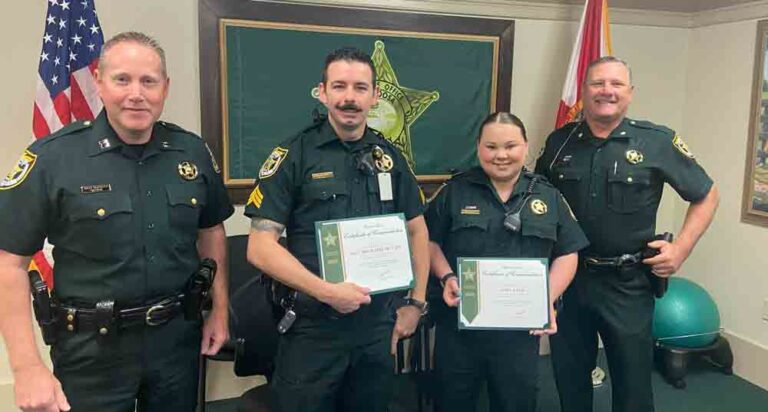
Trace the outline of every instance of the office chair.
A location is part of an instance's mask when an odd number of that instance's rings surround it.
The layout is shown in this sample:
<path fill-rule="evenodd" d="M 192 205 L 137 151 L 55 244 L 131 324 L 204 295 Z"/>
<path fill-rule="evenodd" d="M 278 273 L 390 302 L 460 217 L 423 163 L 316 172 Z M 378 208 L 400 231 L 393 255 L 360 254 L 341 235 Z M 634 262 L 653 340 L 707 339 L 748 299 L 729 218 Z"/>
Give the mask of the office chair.
<path fill-rule="evenodd" d="M 238 376 L 264 375 L 269 383 L 273 370 L 278 338 L 275 326 L 273 310 L 269 294 L 268 283 L 264 282 L 263 273 L 248 262 L 246 256 L 248 235 L 234 235 L 227 238 L 229 257 L 229 309 L 230 339 L 215 356 L 200 356 L 200 378 L 198 396 L 198 408 L 200 412 L 206 412 L 205 397 L 207 366 L 207 360 L 233 362 L 234 373 Z M 267 384 L 248 390 L 241 398 L 249 403 L 250 411 L 270 411 L 271 395 Z"/>

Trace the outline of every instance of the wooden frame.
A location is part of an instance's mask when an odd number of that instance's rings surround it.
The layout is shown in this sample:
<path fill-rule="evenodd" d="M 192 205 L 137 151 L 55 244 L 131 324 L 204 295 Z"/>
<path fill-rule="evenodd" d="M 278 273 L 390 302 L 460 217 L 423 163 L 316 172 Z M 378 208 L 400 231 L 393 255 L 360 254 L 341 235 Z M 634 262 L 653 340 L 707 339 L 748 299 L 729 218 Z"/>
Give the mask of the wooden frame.
<path fill-rule="evenodd" d="M 768 20 L 760 20 L 757 25 L 757 37 L 755 49 L 755 56 L 749 134 L 746 157 L 741 220 L 744 222 L 768 227 L 768 79 L 765 74 L 768 69 L 768 56 L 766 52 L 768 45 Z"/>
<path fill-rule="evenodd" d="M 233 203 L 245 203 L 253 183 L 253 179 L 230 178 L 227 160 L 229 149 L 225 98 L 226 90 L 224 81 L 226 76 L 222 64 L 226 47 L 222 46 L 223 28 L 226 23 L 249 21 L 255 26 L 262 27 L 289 25 L 293 28 L 321 31 L 341 27 L 348 31 L 384 33 L 415 33 L 422 37 L 437 36 L 452 38 L 493 37 L 498 59 L 494 59 L 493 92 L 491 110 L 510 110 L 510 104 L 514 22 L 505 20 L 442 16 L 414 13 L 389 12 L 347 8 L 268 3 L 243 0 L 199 0 L 200 82 L 202 107 L 202 133 L 223 170 L 225 180 Z M 446 179 L 447 175 L 418 176 L 421 183 L 426 183 L 427 190 Z"/>

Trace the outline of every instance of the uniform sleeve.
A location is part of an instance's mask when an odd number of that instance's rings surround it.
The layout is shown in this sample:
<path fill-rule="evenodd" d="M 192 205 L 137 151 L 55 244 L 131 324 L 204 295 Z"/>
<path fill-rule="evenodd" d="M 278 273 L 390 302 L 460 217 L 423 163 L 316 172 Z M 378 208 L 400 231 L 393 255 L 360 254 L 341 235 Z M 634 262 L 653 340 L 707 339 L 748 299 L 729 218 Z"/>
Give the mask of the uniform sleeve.
<path fill-rule="evenodd" d="M 666 139 L 662 142 L 660 167 L 664 178 L 675 190 L 683 199 L 689 202 L 695 202 L 704 198 L 712 187 L 713 182 L 702 167 L 698 163 L 695 159 L 685 143 L 677 134 L 673 132 L 672 137 Z"/>
<path fill-rule="evenodd" d="M 243 214 L 251 218 L 262 218 L 286 225 L 294 206 L 293 191 L 299 148 L 292 144 L 289 148 L 277 146 L 265 161 L 260 170 L 255 186 L 250 195 Z"/>
<path fill-rule="evenodd" d="M 426 199 L 419 185 L 404 156 L 397 151 L 395 161 L 399 163 L 399 171 L 397 174 L 396 199 L 395 199 L 397 210 L 405 215 L 407 221 L 424 214 L 426 206 Z"/>
<path fill-rule="evenodd" d="M 203 165 L 203 170 L 207 185 L 207 204 L 200 217 L 199 224 L 199 228 L 209 228 L 221 223 L 233 214 L 234 210 L 229 198 L 219 169 L 212 154 L 203 142 L 204 150 L 201 154 L 201 158 L 199 164 Z"/>
<path fill-rule="evenodd" d="M 553 250 L 553 258 L 576 252 L 588 246 L 589 242 L 577 221 L 569 205 L 563 196 L 558 191 L 557 195 L 558 201 L 558 217 L 557 240 Z"/>
<path fill-rule="evenodd" d="M 429 203 L 425 214 L 425 218 L 429 233 L 430 240 L 442 246 L 444 240 L 450 227 L 451 223 L 450 209 L 447 204 L 448 200 L 448 192 L 450 192 L 448 185 L 442 185 L 437 194 Z"/>
<path fill-rule="evenodd" d="M 34 145 L 24 153 L 19 161 L 0 185 L 0 218 L 0 244 L 0 248 L 16 255 L 29 256 L 42 248 L 44 240 L 47 235 L 48 219 L 56 214 L 52 209 L 52 203 L 48 196 L 45 174 L 45 158 L 35 153 Z"/>

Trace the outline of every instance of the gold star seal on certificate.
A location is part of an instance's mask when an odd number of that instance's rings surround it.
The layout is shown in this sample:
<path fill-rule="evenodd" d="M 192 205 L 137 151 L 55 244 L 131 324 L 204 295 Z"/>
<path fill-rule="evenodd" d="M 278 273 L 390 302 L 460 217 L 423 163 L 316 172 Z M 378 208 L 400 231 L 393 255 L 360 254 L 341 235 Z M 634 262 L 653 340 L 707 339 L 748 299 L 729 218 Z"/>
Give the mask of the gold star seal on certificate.
<path fill-rule="evenodd" d="M 469 282 L 474 281 L 475 276 L 475 272 L 469 268 L 462 273 L 464 280 Z"/>
<path fill-rule="evenodd" d="M 324 240 L 326 244 L 326 246 L 336 246 L 336 239 L 338 238 L 331 233 L 328 233 Z"/>

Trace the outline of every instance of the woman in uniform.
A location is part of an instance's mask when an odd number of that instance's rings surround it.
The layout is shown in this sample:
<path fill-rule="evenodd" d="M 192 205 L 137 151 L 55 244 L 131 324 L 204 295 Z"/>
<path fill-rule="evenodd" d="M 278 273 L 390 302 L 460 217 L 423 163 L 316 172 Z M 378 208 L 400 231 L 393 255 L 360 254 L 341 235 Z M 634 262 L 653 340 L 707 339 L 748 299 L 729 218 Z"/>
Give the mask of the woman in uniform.
<path fill-rule="evenodd" d="M 536 258 L 549 258 L 550 305 L 561 295 L 573 278 L 578 262 L 577 252 L 589 243 L 561 194 L 544 179 L 525 170 L 524 162 L 529 147 L 523 122 L 512 113 L 498 112 L 487 117 L 482 124 L 477 141 L 477 154 L 480 165 L 454 177 L 445 184 L 430 203 L 426 216 L 430 237 L 431 270 L 442 286 L 442 301 L 433 307 L 437 319 L 435 351 L 438 403 L 441 411 L 475 411 L 480 388 L 486 382 L 491 411 L 536 411 L 539 335 L 556 333 L 557 327 L 552 307 L 548 328 L 540 330 L 458 330 L 456 307 L 460 298 L 458 279 L 455 274 L 457 257 Z"/>

